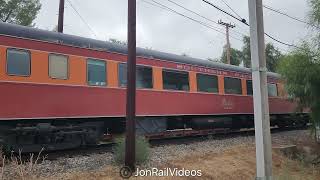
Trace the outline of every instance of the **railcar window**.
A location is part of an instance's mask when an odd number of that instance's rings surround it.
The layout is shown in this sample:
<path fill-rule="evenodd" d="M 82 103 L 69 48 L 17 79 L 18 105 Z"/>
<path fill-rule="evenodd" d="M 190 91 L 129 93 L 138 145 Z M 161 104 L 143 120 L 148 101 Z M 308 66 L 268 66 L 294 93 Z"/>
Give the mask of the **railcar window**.
<path fill-rule="evenodd" d="M 136 65 L 136 87 L 139 88 L 151 89 L 153 88 L 152 73 L 152 68 L 150 67 Z M 127 64 L 123 63 L 119 64 L 119 83 L 120 87 L 126 87 L 127 85 Z"/>
<path fill-rule="evenodd" d="M 184 72 L 171 70 L 164 70 L 162 74 L 163 76 L 163 81 L 164 85 L 163 88 L 169 90 L 176 90 L 189 91 L 189 76 L 188 72 Z"/>
<path fill-rule="evenodd" d="M 218 80 L 217 76 L 211 75 L 201 74 L 197 74 L 197 83 L 198 91 L 201 92 L 214 92 L 212 93 L 218 92 Z"/>
<path fill-rule="evenodd" d="M 253 87 L 252 80 L 247 80 L 247 95 L 253 95 Z"/>
<path fill-rule="evenodd" d="M 31 63 L 30 52 L 25 50 L 9 49 L 7 51 L 7 73 L 8 75 L 23 76 L 30 76 Z"/>
<path fill-rule="evenodd" d="M 51 78 L 58 79 L 68 79 L 68 57 L 63 55 L 59 55 L 51 54 L 49 56 L 49 75 Z"/>
<path fill-rule="evenodd" d="M 277 87 L 277 85 L 275 84 L 268 83 L 268 94 L 270 97 L 274 97 L 278 96 Z"/>
<path fill-rule="evenodd" d="M 88 59 L 87 64 L 87 75 L 88 83 L 89 85 L 98 86 L 105 86 L 106 84 L 106 63 L 103 61 L 102 60 Z"/>
<path fill-rule="evenodd" d="M 225 77 L 224 79 L 225 93 L 228 94 L 242 94 L 242 90 L 241 81 L 240 79 L 234 78 Z"/>

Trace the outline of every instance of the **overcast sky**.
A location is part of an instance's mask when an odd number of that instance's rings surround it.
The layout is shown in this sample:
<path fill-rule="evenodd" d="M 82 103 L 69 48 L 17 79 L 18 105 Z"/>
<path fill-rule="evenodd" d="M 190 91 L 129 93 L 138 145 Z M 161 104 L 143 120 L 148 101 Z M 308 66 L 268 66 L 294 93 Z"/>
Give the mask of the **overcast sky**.
<path fill-rule="evenodd" d="M 151 47 L 156 50 L 178 54 L 185 53 L 190 56 L 204 59 L 209 58 L 217 58 L 221 56 L 223 46 L 226 42 L 224 34 L 205 27 L 181 16 L 151 5 L 143 1 L 153 2 L 151 0 L 137 0 L 137 45 L 140 47 Z M 65 33 L 102 40 L 107 40 L 112 37 L 126 42 L 127 30 L 127 0 L 66 0 L 65 11 Z M 266 32 L 283 41 L 289 43 L 297 43 L 303 39 L 309 37 L 310 31 L 306 25 L 270 11 L 264 8 L 264 14 L 265 32 Z M 249 33 L 249 28 L 199 0 L 172 0 L 216 22 L 220 19 L 227 22 L 235 23 L 236 27 L 231 31 L 231 47 L 242 49 L 242 36 Z M 264 4 L 280 10 L 300 19 L 307 20 L 308 6 L 307 0 L 263 0 Z M 41 0 L 42 8 L 36 20 L 36 26 L 42 29 L 52 30 L 57 25 L 57 19 L 59 0 Z M 231 13 L 233 12 L 222 2 L 224 1 L 231 7 L 241 16 L 249 21 L 248 16 L 248 0 L 208 0 Z M 209 24 L 222 32 L 226 32 L 223 27 L 193 14 L 171 3 L 167 0 L 154 0 L 195 19 Z M 274 45 L 278 47 L 284 52 L 289 48 L 274 41 Z M 84 20 L 90 27 L 86 25 L 72 8 L 70 2 L 73 6 L 81 15 Z M 266 42 L 272 42 L 267 37 Z"/>

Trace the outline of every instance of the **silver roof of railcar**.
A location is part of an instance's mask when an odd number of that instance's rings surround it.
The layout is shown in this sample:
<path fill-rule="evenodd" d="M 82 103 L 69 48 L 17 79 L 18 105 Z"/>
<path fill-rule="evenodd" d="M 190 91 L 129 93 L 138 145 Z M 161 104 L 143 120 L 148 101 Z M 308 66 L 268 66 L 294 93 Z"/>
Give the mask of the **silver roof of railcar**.
<path fill-rule="evenodd" d="M 117 44 L 105 41 L 96 40 L 72 35 L 65 34 L 28 27 L 17 25 L 5 23 L 0 22 L 0 34 L 5 35 L 37 40 L 56 43 L 85 48 L 96 49 L 110 52 L 114 52 L 123 54 L 127 54 L 127 47 Z M 195 58 L 184 56 L 168 53 L 147 49 L 141 48 L 137 48 L 137 56 L 149 58 L 158 59 L 180 63 L 185 64 L 196 65 L 205 67 L 222 69 L 231 71 L 235 71 L 247 73 L 251 73 L 251 69 L 246 68 L 237 66 L 231 65 Z M 280 77 L 279 74 L 268 72 L 268 76 L 278 78 Z"/>

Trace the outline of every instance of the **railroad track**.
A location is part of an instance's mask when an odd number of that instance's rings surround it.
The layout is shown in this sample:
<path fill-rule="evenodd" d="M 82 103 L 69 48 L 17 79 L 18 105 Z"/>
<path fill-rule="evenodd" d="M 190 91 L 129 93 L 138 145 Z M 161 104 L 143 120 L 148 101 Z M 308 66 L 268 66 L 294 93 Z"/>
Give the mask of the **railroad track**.
<path fill-rule="evenodd" d="M 228 133 L 220 132 L 215 134 L 203 135 L 196 136 L 182 137 L 177 137 L 161 139 L 150 140 L 149 143 L 150 141 L 151 146 L 158 146 L 172 144 L 187 144 L 204 141 L 210 139 L 214 139 L 218 140 L 221 139 L 221 140 L 229 138 L 239 137 L 250 136 L 255 136 L 253 127 L 252 129 L 245 129 L 238 131 L 231 131 Z M 287 131 L 300 130 L 304 130 L 308 128 L 309 127 L 287 127 L 285 128 L 271 128 L 271 133 L 274 134 Z"/>
<path fill-rule="evenodd" d="M 249 129 L 245 130 L 237 131 L 226 133 L 222 132 L 214 134 L 194 136 L 180 137 L 174 137 L 162 139 L 157 139 L 149 140 L 151 147 L 161 146 L 166 145 L 192 144 L 193 143 L 204 141 L 211 139 L 221 140 L 230 138 L 239 137 L 250 136 L 254 136 L 254 129 Z M 42 152 L 41 157 L 45 157 L 47 161 L 48 160 L 53 161 L 59 158 L 72 158 L 80 156 L 89 156 L 93 154 L 102 154 L 108 152 L 112 153 L 113 147 L 118 143 L 112 142 L 107 143 L 103 143 L 98 145 L 90 146 L 83 147 L 75 149 L 64 150 L 48 152 Z M 283 128 L 282 129 L 276 128 L 271 128 L 271 133 L 274 134 L 286 131 L 301 130 L 307 129 L 307 127 L 299 128 Z M 27 161 L 31 154 L 22 154 L 22 158 Z"/>
<path fill-rule="evenodd" d="M 56 160 L 59 158 L 73 158 L 79 156 L 89 156 L 92 154 L 102 154 L 108 152 L 112 152 L 112 149 L 116 143 L 110 143 L 108 144 L 103 144 L 90 146 L 82 147 L 81 148 L 65 150 L 48 152 L 49 153 L 43 153 L 46 155 L 46 159 L 49 160 Z"/>

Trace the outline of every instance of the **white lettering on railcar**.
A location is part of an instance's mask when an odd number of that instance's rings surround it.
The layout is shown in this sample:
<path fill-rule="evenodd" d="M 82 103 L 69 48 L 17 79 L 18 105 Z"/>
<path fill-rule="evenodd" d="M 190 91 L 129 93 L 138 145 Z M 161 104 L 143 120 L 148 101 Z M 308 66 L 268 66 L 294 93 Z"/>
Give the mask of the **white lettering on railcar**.
<path fill-rule="evenodd" d="M 194 66 L 186 65 L 177 64 L 176 67 L 178 69 L 188 71 L 194 71 L 207 73 L 217 75 L 232 76 L 241 78 L 250 79 L 251 75 L 238 73 L 239 72 L 232 72 L 219 70 L 206 68 Z"/>
<path fill-rule="evenodd" d="M 224 109 L 229 110 L 233 109 L 234 104 L 232 100 L 225 98 L 222 99 L 222 104 Z"/>

